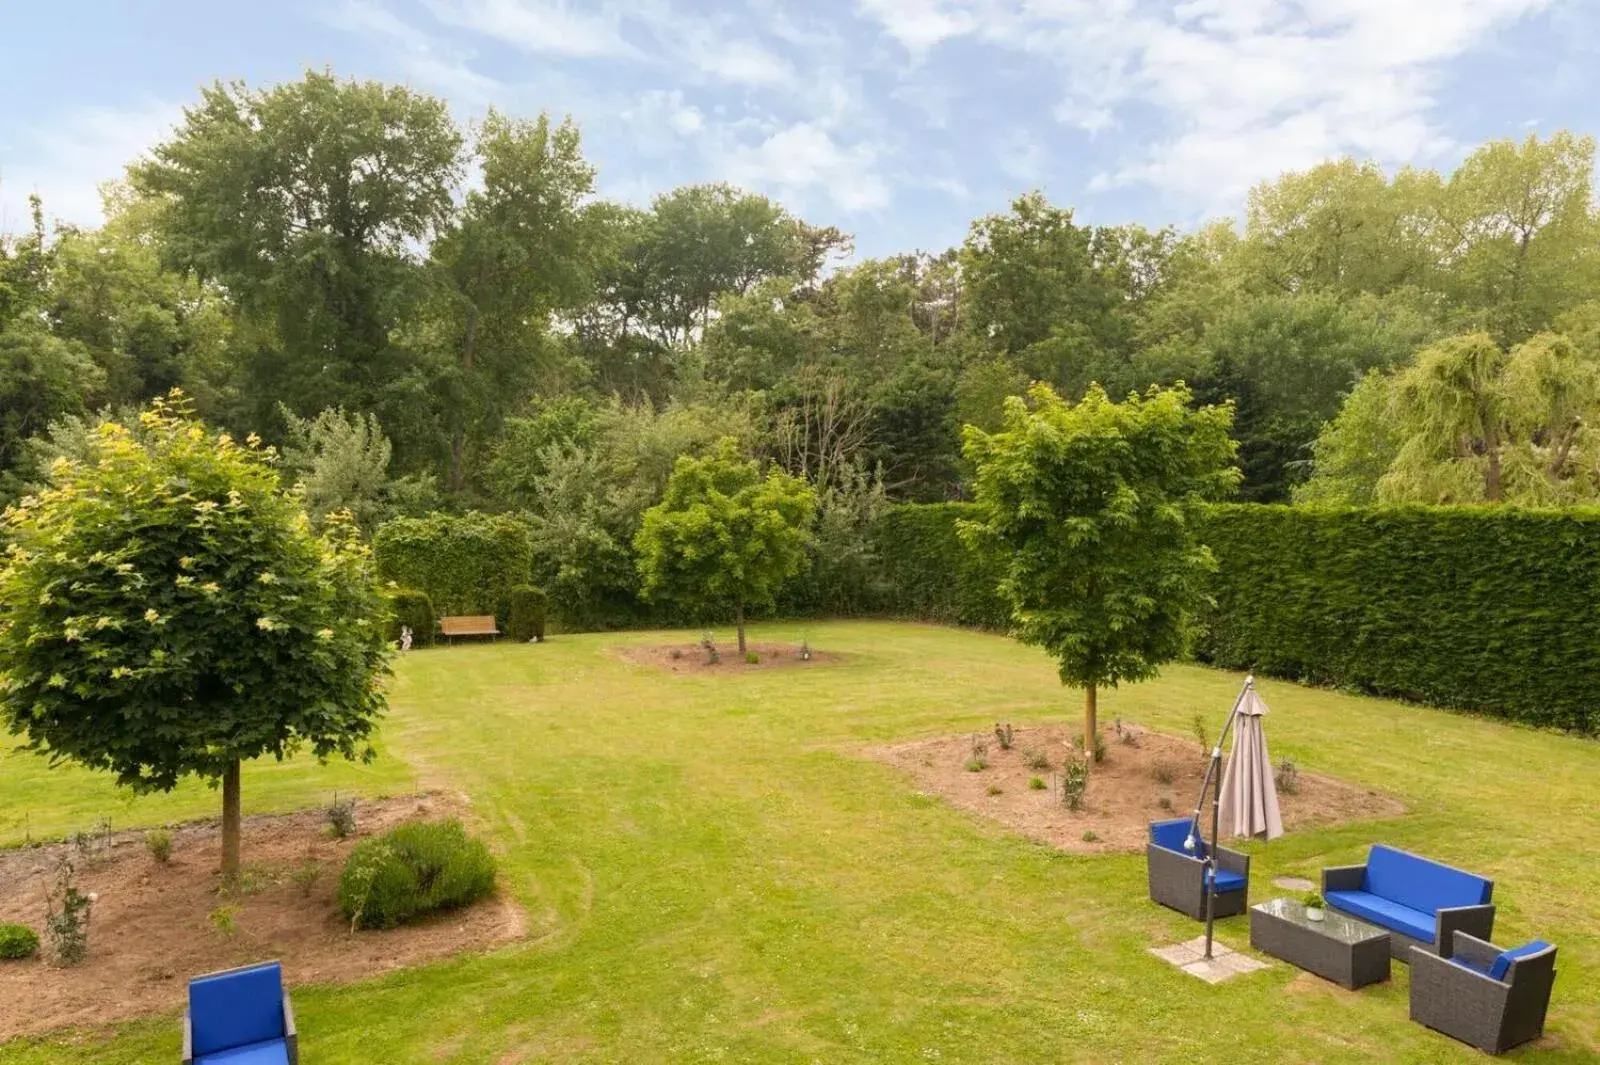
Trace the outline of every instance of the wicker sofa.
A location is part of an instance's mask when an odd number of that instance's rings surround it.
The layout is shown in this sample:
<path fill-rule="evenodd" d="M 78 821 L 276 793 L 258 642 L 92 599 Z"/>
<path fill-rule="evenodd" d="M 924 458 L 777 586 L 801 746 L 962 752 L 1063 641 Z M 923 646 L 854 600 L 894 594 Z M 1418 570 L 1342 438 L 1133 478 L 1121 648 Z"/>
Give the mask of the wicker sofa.
<path fill-rule="evenodd" d="M 1492 936 L 1495 908 L 1491 902 L 1494 881 L 1390 847 L 1374 844 L 1364 865 L 1323 869 L 1321 893 L 1329 907 L 1390 931 L 1392 958 L 1409 963 L 1411 946 L 1449 957 L 1453 932 L 1460 930 L 1485 940 Z"/>
<path fill-rule="evenodd" d="M 1195 848 L 1192 853 L 1184 848 L 1193 823 L 1188 817 L 1151 823 L 1147 857 L 1150 899 L 1201 921 L 1206 915 L 1205 877 L 1207 844 L 1199 833 L 1195 833 Z M 1219 918 L 1241 914 L 1247 909 L 1250 856 L 1218 846 L 1216 850 L 1216 894 L 1213 914 Z"/>
<path fill-rule="evenodd" d="M 1451 936 L 1450 957 L 1440 957 L 1420 947 L 1411 947 L 1410 1017 L 1416 1022 L 1491 1054 L 1499 1054 L 1542 1035 L 1555 973 L 1556 948 L 1539 940 L 1508 951 L 1458 930 Z"/>

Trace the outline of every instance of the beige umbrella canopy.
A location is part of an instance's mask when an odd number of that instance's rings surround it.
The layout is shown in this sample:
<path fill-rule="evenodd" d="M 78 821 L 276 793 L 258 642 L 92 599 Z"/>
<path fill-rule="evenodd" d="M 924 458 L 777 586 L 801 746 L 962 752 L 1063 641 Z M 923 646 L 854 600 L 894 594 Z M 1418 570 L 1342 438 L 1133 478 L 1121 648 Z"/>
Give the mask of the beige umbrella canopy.
<path fill-rule="evenodd" d="M 1233 746 L 1220 788 L 1220 827 L 1222 832 L 1239 837 L 1263 837 L 1270 840 L 1284 834 L 1276 792 L 1274 776 L 1265 738 L 1262 719 L 1269 709 L 1251 685 L 1244 695 L 1235 725 Z"/>

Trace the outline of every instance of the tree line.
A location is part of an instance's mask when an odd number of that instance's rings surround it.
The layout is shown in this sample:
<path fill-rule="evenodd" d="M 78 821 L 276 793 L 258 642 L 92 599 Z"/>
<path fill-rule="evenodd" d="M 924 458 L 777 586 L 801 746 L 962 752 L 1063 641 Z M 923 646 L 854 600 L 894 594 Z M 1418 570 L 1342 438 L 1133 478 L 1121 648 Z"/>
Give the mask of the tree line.
<path fill-rule="evenodd" d="M 78 454 L 96 419 L 180 387 L 206 422 L 275 444 L 315 515 L 348 506 L 367 529 L 387 516 L 444 508 L 527 513 L 553 583 L 572 603 L 637 597 L 631 542 L 679 456 L 704 454 L 724 440 L 817 486 L 820 522 L 841 528 L 883 502 L 970 498 L 974 471 L 961 452 L 961 427 L 1000 428 L 1004 401 L 1039 380 L 1073 400 L 1097 383 L 1114 396 L 1183 380 L 1199 406 L 1232 402 L 1244 500 L 1573 502 L 1600 494 L 1591 424 L 1600 401 L 1600 303 L 1594 302 L 1600 227 L 1593 191 L 1594 140 L 1569 134 L 1485 144 L 1450 173 L 1339 160 L 1261 184 L 1241 217 L 1193 229 L 1090 225 L 1035 192 L 973 222 L 962 246 L 853 262 L 850 235 L 725 184 L 685 185 L 638 207 L 602 199 L 574 123 L 489 112 L 463 130 L 441 100 L 412 89 L 315 73 L 268 88 L 222 83 L 203 90 L 173 133 L 106 188 L 106 224 L 94 229 L 49 224 L 36 201 L 31 226 L 0 241 L 0 493 L 20 497 L 59 455 Z"/>

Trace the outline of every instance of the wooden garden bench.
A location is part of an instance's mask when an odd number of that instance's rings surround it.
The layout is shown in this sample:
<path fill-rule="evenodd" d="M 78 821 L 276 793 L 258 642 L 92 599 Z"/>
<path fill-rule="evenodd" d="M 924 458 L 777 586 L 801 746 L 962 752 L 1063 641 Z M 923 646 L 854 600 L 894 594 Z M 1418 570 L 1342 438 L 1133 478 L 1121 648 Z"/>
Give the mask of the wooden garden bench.
<path fill-rule="evenodd" d="M 494 615 L 476 615 L 472 616 L 444 616 L 439 619 L 441 635 L 448 639 L 460 636 L 483 636 L 498 637 L 499 633 Z"/>

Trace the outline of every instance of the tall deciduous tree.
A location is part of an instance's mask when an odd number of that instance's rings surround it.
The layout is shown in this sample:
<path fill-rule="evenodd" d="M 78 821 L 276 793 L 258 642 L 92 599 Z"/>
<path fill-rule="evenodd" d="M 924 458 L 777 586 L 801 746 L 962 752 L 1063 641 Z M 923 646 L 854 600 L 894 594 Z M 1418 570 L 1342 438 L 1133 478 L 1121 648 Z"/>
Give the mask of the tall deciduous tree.
<path fill-rule="evenodd" d="M 309 72 L 300 80 L 255 91 L 240 83 L 210 86 L 173 135 L 128 171 L 135 192 L 154 201 L 151 222 L 169 262 L 223 283 L 245 313 L 270 331 L 251 358 L 249 374 L 258 424 L 268 425 L 279 401 L 306 415 L 334 403 L 365 410 L 397 369 L 389 335 L 418 269 L 416 250 L 451 215 L 453 193 L 461 175 L 461 137 L 443 101 L 399 86 L 339 80 L 329 73 Z"/>
<path fill-rule="evenodd" d="M 804 481 L 775 469 L 763 476 L 757 463 L 741 459 L 735 441 L 727 439 L 712 456 L 678 459 L 662 502 L 647 512 L 634 544 L 646 596 L 675 602 L 695 611 L 732 608 L 741 655 L 747 648 L 745 620 L 747 608 L 771 605 L 785 582 L 803 567 L 816 505 L 815 494 Z"/>
<path fill-rule="evenodd" d="M 6 553 L 0 571 L 0 720 L 49 757 L 111 772 L 135 791 L 170 790 L 187 774 L 222 783 L 223 873 L 232 878 L 239 870 L 242 762 L 269 754 L 281 758 L 304 746 L 318 757 L 371 755 L 366 742 L 385 703 L 380 682 L 388 659 L 379 623 L 382 608 L 365 549 L 348 526 L 335 522 L 321 538 L 313 534 L 298 499 L 282 490 L 269 452 L 211 433 L 186 415 L 183 403 L 158 401 L 142 418 L 138 435 L 113 422 L 99 426 L 86 459 L 58 461 L 47 488 L 4 515 Z"/>
<path fill-rule="evenodd" d="M 1046 385 L 1036 384 L 1026 398 L 1008 399 L 1001 431 L 966 430 L 966 454 L 976 465 L 976 500 L 982 518 L 963 525 L 963 534 L 975 549 L 994 553 L 1001 574 L 1000 593 L 1010 603 L 1015 634 L 1023 641 L 1044 648 L 1056 658 L 1062 683 L 1085 689 L 1085 749 L 1094 750 L 1098 688 L 1147 678 L 1185 651 L 1196 613 L 1206 600 L 1205 582 L 1214 560 L 1195 534 L 1198 507 L 1225 495 L 1238 483 L 1229 431 L 1232 412 L 1226 405 L 1191 410 L 1187 388 L 1153 389 L 1114 403 L 1098 385 L 1091 386 L 1080 403 L 1068 403 Z"/>

